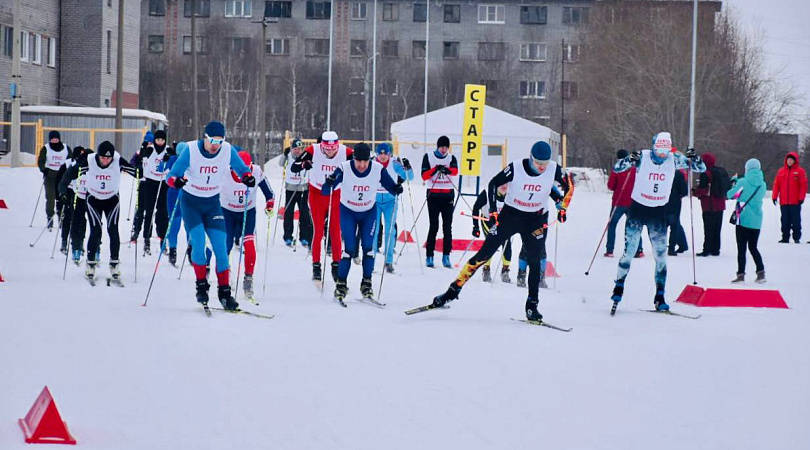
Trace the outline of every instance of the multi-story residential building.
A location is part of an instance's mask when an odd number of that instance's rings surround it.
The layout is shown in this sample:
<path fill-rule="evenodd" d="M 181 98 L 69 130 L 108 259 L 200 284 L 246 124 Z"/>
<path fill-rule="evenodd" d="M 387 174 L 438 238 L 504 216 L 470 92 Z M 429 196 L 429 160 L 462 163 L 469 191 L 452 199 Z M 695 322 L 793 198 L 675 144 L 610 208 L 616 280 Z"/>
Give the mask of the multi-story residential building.
<path fill-rule="evenodd" d="M 23 105 L 52 105 L 106 107 L 115 106 L 117 95 L 115 91 L 118 25 L 118 0 L 112 0 L 23 0 L 20 13 L 21 30 L 13 30 L 13 0 L 0 0 L 0 80 L 11 80 L 12 54 L 15 31 L 21 34 L 21 88 Z M 126 11 L 124 53 L 125 61 L 123 105 L 129 108 L 138 108 L 138 78 L 139 72 L 140 4 L 130 1 L 125 3 Z M 9 120 L 11 107 L 10 82 L 2 82 L 0 86 L 0 98 L 2 102 L 3 120 Z"/>
<path fill-rule="evenodd" d="M 196 46 L 200 55 L 199 84 L 201 103 L 201 123 L 215 115 L 244 131 L 258 129 L 253 101 L 262 61 L 267 64 L 267 129 L 274 131 L 289 129 L 311 137 L 325 128 L 328 58 L 330 51 L 330 17 L 334 13 L 333 50 L 334 58 L 331 127 L 347 138 L 364 139 L 371 137 L 371 65 L 374 45 L 373 28 L 377 25 L 376 137 L 386 139 L 391 122 L 422 113 L 425 57 L 429 63 L 428 110 L 462 102 L 464 83 L 479 83 L 488 86 L 487 104 L 559 130 L 561 98 L 573 101 L 582 96 L 577 81 L 577 63 L 588 55 L 582 39 L 600 9 L 612 15 L 620 1 L 568 0 L 564 1 L 380 0 L 311 0 L 196 0 L 198 34 Z M 142 0 L 141 11 L 142 108 L 167 111 L 171 123 L 187 126 L 190 82 L 177 82 L 176 77 L 190 79 L 192 0 Z M 270 18 L 266 42 L 261 43 L 263 17 Z M 642 0 L 666 8 L 671 2 Z M 222 91 L 230 93 L 224 104 Z M 567 79 L 562 80 L 563 63 Z M 425 36 L 429 16 L 430 31 Z"/>

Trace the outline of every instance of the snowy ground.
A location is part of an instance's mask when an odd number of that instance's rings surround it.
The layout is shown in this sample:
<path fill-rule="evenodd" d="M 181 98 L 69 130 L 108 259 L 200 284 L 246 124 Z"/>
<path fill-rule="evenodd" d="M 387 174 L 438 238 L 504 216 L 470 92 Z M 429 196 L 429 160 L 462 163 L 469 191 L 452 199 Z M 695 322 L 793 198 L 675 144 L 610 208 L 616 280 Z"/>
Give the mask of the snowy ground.
<path fill-rule="evenodd" d="M 28 227 L 41 180 L 36 169 L 0 169 L 0 196 L 11 208 L 0 212 L 0 304 L 0 449 L 27 449 L 15 419 L 23 417 L 44 385 L 48 385 L 80 446 L 89 449 L 540 449 L 810 449 L 810 372 L 807 281 L 808 244 L 779 244 L 778 210 L 767 202 L 761 247 L 768 274 L 767 288 L 780 289 L 791 310 L 701 309 L 675 303 L 673 309 L 704 316 L 696 321 L 639 312 L 653 304 L 652 257 L 634 261 L 625 300 L 614 318 L 607 315 L 616 261 L 598 257 L 590 276 L 583 276 L 609 213 L 609 194 L 578 191 L 572 202 L 569 222 L 559 228 L 556 288 L 542 291 L 540 309 L 549 322 L 575 328 L 570 334 L 509 321 L 521 315 L 526 292 L 510 284 L 484 285 L 478 274 L 451 309 L 408 317 L 401 311 L 427 303 L 455 277 L 456 269 L 421 269 L 414 247 L 406 249 L 397 267 L 399 275 L 385 277 L 382 310 L 350 300 L 347 310 L 334 305 L 327 294 L 321 297 L 311 282 L 307 254 L 277 245 L 270 248 L 267 291 L 258 307 L 243 303 L 246 309 L 277 315 L 272 321 L 221 314 L 207 319 L 194 302 L 193 272 L 186 270 L 178 282 L 178 270 L 162 261 L 148 307 L 141 307 L 157 256 L 138 258 L 137 284 L 134 280 L 134 249 L 121 245 L 126 288 L 87 285 L 77 267 L 68 264 L 66 281 L 62 281 L 63 255 L 50 259 L 55 234 L 47 233 L 35 248 L 29 247 L 45 223 L 41 203 L 32 229 Z M 697 279 L 703 287 L 728 287 L 736 268 L 732 226 L 724 225 L 722 256 L 698 260 Z M 692 278 L 691 257 L 669 258 L 668 296 L 671 302 Z M 258 226 L 257 293 L 261 293 L 266 230 Z M 456 237 L 469 237 L 470 220 L 456 215 Z M 350 276 L 351 298 L 357 296 L 360 272 L 355 265 Z M 410 205 L 400 213 L 400 229 L 411 225 Z M 696 243 L 702 242 L 699 206 L 695 201 Z M 425 188 L 414 183 L 415 210 L 421 205 Z M 124 177 L 122 205 L 129 205 L 130 178 Z M 131 224 L 122 211 L 121 234 L 125 241 Z M 426 237 L 427 220 L 420 218 L 418 237 Z M 556 237 L 552 231 L 548 253 L 554 261 Z M 109 251 L 103 248 L 101 273 L 104 277 Z M 272 169 L 273 186 L 278 186 L 279 171 Z M 689 207 L 684 203 L 684 224 L 689 224 Z"/>

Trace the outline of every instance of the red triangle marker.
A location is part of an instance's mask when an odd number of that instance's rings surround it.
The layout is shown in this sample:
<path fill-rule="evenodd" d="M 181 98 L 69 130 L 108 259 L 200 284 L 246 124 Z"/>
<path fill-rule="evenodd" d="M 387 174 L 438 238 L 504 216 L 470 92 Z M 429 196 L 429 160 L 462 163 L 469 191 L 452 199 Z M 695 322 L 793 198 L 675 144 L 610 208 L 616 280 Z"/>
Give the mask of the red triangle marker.
<path fill-rule="evenodd" d="M 66 444 L 75 445 L 77 442 L 69 433 L 66 422 L 63 421 L 58 411 L 52 396 L 46 385 L 24 419 L 19 419 L 18 422 L 25 436 L 25 443 L 45 443 Z"/>

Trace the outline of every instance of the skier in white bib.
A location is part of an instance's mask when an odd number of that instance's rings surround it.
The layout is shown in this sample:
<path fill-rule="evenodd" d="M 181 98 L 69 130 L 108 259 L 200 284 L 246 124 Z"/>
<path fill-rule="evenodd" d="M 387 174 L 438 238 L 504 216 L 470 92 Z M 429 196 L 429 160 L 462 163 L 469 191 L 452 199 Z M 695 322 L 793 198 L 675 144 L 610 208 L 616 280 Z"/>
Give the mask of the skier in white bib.
<path fill-rule="evenodd" d="M 655 273 L 654 278 L 656 289 L 654 300 L 655 309 L 659 311 L 669 311 L 669 306 L 665 300 L 667 237 L 666 207 L 671 193 L 676 170 L 691 168 L 694 172 L 703 172 L 707 168 L 694 149 L 688 149 L 686 155 L 672 151 L 672 140 L 669 132 L 661 132 L 654 136 L 651 150 L 635 151 L 628 157 L 618 160 L 614 167 L 614 172 L 621 173 L 636 167 L 636 176 L 631 196 L 633 201 L 628 209 L 625 230 L 625 250 L 619 262 L 612 299 L 615 307 L 622 299 L 626 277 L 639 244 L 643 227 L 647 227 L 655 262 Z"/>

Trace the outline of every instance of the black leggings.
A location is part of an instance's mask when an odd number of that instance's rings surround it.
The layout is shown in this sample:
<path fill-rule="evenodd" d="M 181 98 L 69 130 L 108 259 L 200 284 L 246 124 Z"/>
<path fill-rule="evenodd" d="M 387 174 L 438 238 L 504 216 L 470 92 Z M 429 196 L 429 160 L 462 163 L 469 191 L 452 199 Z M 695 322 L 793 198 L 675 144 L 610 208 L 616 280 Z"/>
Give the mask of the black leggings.
<path fill-rule="evenodd" d="M 454 206 L 454 195 L 448 195 L 430 196 L 430 194 L 427 199 L 428 212 L 429 216 L 429 229 L 426 244 L 426 257 L 433 257 L 439 225 L 439 216 L 441 215 L 443 235 L 443 245 L 442 254 L 449 255 L 452 249 L 452 222 Z"/>
<path fill-rule="evenodd" d="M 88 195 L 86 204 L 88 220 L 90 227 L 90 235 L 88 243 L 88 248 L 87 259 L 88 263 L 96 263 L 95 256 L 99 248 L 102 234 L 102 216 L 106 216 L 107 225 L 107 229 L 110 239 L 110 261 L 118 261 L 119 257 L 120 242 L 118 228 L 120 207 L 118 194 L 108 199 L 100 200 Z"/>
<path fill-rule="evenodd" d="M 746 258 L 746 248 L 750 251 L 755 263 L 757 271 L 763 271 L 764 267 L 761 255 L 757 247 L 758 240 L 760 233 L 760 229 L 753 229 L 737 225 L 736 228 L 736 234 L 738 267 L 737 274 L 745 274 Z"/>

